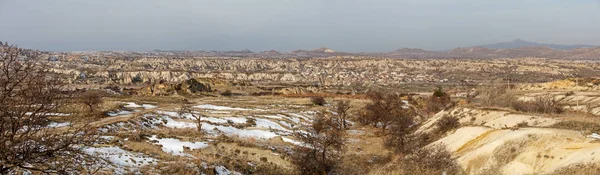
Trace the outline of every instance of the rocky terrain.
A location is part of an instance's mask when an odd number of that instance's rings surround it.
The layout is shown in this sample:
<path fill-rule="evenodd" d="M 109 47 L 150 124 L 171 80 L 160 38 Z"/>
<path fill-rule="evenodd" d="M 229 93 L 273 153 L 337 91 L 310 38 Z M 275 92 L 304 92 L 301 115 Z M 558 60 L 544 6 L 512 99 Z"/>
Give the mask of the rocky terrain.
<path fill-rule="evenodd" d="M 493 81 L 534 82 L 543 82 L 575 77 L 583 77 L 596 76 L 600 74 L 599 63 L 588 61 L 571 61 L 534 58 L 502 59 L 485 60 L 479 59 L 467 59 L 455 60 L 451 59 L 435 60 L 396 59 L 371 57 L 344 56 L 320 58 L 298 59 L 291 58 L 280 59 L 212 57 L 186 58 L 153 57 L 135 58 L 117 57 L 109 55 L 66 54 L 57 56 L 45 55 L 43 59 L 48 57 L 57 58 L 50 61 L 52 71 L 62 75 L 70 82 L 81 84 L 98 84 L 103 85 L 116 84 L 120 85 L 183 81 L 192 78 L 215 78 L 232 81 L 244 81 L 259 85 L 292 85 L 297 87 L 312 86 L 348 88 L 381 87 L 392 87 L 409 86 L 419 84 L 446 84 L 454 86 L 467 85 L 476 85 Z"/>
<path fill-rule="evenodd" d="M 5 73 L 22 67 L 29 60 L 48 74 L 25 74 L 24 93 L 14 93 L 13 100 L 1 104 L 7 116 L 17 116 L 15 120 L 2 120 L 11 124 L 13 133 L 26 134 L 32 129 L 51 136 L 80 127 L 87 129 L 93 139 L 70 144 L 79 156 L 88 157 L 83 162 L 71 161 L 64 165 L 90 163 L 96 171 L 84 169 L 68 169 L 65 174 L 94 172 L 98 174 L 282 174 L 460 174 L 598 174 L 600 149 L 600 78 L 600 64 L 594 61 L 550 59 L 546 58 L 459 59 L 402 59 L 339 53 L 327 48 L 311 51 L 293 51 L 297 55 L 323 54 L 314 58 L 262 58 L 257 54 L 246 58 L 240 55 L 256 54 L 247 50 L 203 57 L 194 52 L 154 51 L 159 54 L 116 52 L 84 52 L 54 53 L 25 50 L 29 55 L 40 54 L 35 57 L 23 54 L 14 57 L 5 53 L 3 65 L 14 66 Z M 28 164 L 0 158 L 0 170 L 14 174 L 38 172 Z M 60 102 L 61 106 L 39 115 L 29 108 L 52 106 Z M 50 77 L 59 89 L 36 88 Z M 397 50 L 415 55 L 437 53 L 414 49 Z M 7 75 L 4 85 L 18 84 L 23 80 Z M 481 48 L 459 52 L 496 52 Z M 43 158 L 51 159 L 58 156 L 51 154 L 41 154 Z M 54 168 L 55 164 L 42 162 L 34 162 Z M 76 136 L 84 132 L 67 133 L 63 136 Z M 269 50 L 268 54 L 287 54 Z M 28 80 L 33 75 L 38 75 L 40 79 Z M 5 88 L 7 94 L 16 88 Z M 47 97 L 37 102 L 38 96 Z M 22 95 L 28 100 L 19 101 Z M 10 157 L 19 160 L 19 155 Z"/>

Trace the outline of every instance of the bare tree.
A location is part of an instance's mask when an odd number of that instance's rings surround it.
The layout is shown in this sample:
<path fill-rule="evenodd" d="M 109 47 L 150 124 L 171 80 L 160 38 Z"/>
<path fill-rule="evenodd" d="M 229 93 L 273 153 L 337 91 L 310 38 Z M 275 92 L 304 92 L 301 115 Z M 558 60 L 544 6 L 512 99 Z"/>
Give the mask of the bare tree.
<path fill-rule="evenodd" d="M 99 92 L 97 91 L 86 91 L 85 93 L 81 94 L 80 98 L 81 102 L 87 106 L 88 106 L 90 114 L 91 113 L 93 113 L 95 108 L 99 105 L 103 103 L 102 97 L 104 96 Z"/>
<path fill-rule="evenodd" d="M 395 123 L 405 117 L 412 117 L 413 113 L 409 112 L 413 110 L 411 110 L 406 102 L 402 101 L 398 95 L 376 92 L 369 94 L 369 98 L 371 101 L 371 103 L 367 104 L 364 108 L 361 121 L 367 124 L 371 124 L 381 127 L 383 135 L 385 135 L 386 128 L 387 128 Z"/>
<path fill-rule="evenodd" d="M 202 121 L 202 115 L 200 114 L 194 113 L 196 112 L 192 110 L 192 104 L 191 104 L 186 100 L 184 100 L 180 109 L 179 114 L 181 116 L 188 115 L 193 119 L 195 120 L 197 127 L 198 132 L 202 132 L 202 124 L 201 119 Z"/>
<path fill-rule="evenodd" d="M 347 120 L 348 114 L 350 107 L 350 101 L 344 100 L 342 101 L 338 101 L 334 106 L 337 118 L 337 121 L 342 128 L 342 129 L 346 129 L 347 127 Z"/>
<path fill-rule="evenodd" d="M 344 131 L 339 129 L 337 123 L 327 117 L 320 116 L 311 127 L 305 127 L 305 131 L 295 132 L 294 135 L 305 145 L 298 145 L 294 147 L 292 157 L 291 155 L 291 160 L 300 174 L 304 175 L 325 174 L 329 174 L 335 171 L 342 159 L 342 155 L 345 150 L 345 143 L 346 139 Z"/>
<path fill-rule="evenodd" d="M 79 127 L 72 126 L 58 128 L 49 126 L 49 117 L 57 114 L 59 108 L 63 105 L 73 101 L 69 92 L 65 92 L 63 83 L 50 75 L 43 63 L 37 60 L 38 55 L 36 51 L 23 50 L 14 46 L 2 45 L 0 49 L 0 78 L 0 174 L 17 173 L 21 171 L 27 171 L 43 173 L 52 173 L 63 174 L 77 172 L 84 173 L 96 161 L 93 157 L 83 152 L 84 147 L 92 144 L 95 140 L 93 129 L 84 124 Z"/>

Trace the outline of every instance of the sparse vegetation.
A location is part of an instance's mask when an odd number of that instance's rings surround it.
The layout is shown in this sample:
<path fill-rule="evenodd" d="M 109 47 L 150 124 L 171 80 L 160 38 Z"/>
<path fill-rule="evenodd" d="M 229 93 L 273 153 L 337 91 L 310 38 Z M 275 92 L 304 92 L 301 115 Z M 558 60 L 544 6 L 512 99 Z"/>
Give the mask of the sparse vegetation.
<path fill-rule="evenodd" d="M 435 91 L 434 89 L 433 95 L 432 95 L 427 103 L 427 111 L 430 113 L 436 113 L 440 111 L 451 107 L 455 105 L 455 102 L 453 102 L 449 94 L 446 92 L 440 87 L 438 87 Z"/>
<path fill-rule="evenodd" d="M 196 112 L 192 110 L 192 107 L 190 103 L 186 100 L 185 99 L 182 103 L 179 113 L 180 116 L 189 116 L 195 120 L 196 127 L 198 132 L 202 132 L 202 115 L 197 113 Z"/>
<path fill-rule="evenodd" d="M 54 77 L 47 71 L 42 63 L 35 60 L 39 55 L 35 52 L 23 52 L 23 50 L 13 46 L 6 45 L 0 45 L 0 78 L 0 118 L 0 174 L 19 174 L 23 171 L 52 174 L 81 173 L 92 173 L 91 165 L 97 162 L 97 158 L 84 153 L 81 146 L 93 144 L 95 140 L 94 131 L 85 124 L 81 126 L 70 126 L 60 129 L 47 126 L 52 116 L 57 115 L 59 108 L 65 104 L 77 102 L 65 88 L 63 83 Z"/>
<path fill-rule="evenodd" d="M 478 95 L 480 103 L 484 106 L 489 107 L 512 107 L 514 102 L 515 102 L 516 98 L 515 90 L 511 89 L 506 86 L 491 86 L 493 87 L 488 87 L 482 88 L 482 89 L 479 95 Z"/>
<path fill-rule="evenodd" d="M 458 118 L 457 117 L 445 115 L 436 122 L 437 130 L 437 131 L 439 134 L 443 134 L 449 131 L 460 127 L 461 124 L 460 123 Z"/>
<path fill-rule="evenodd" d="M 311 102 L 315 105 L 324 106 L 326 103 L 327 105 L 327 103 L 324 97 L 318 96 L 314 96 L 316 97 L 311 97 Z"/>
<path fill-rule="evenodd" d="M 347 120 L 349 113 L 348 114 L 350 107 L 350 101 L 339 101 L 335 104 L 334 108 L 336 113 L 338 114 L 334 115 L 337 117 L 337 121 L 342 128 L 345 129 L 347 128 Z"/>
<path fill-rule="evenodd" d="M 294 132 L 295 136 L 306 145 L 296 146 L 294 148 L 291 157 L 291 161 L 295 166 L 297 171 L 302 175 L 325 174 L 329 174 L 334 172 L 339 168 L 338 166 L 342 160 L 342 156 L 345 150 L 345 132 L 339 129 L 337 124 L 329 118 L 322 118 L 316 120 L 312 127 L 307 127 L 305 132 Z"/>
<path fill-rule="evenodd" d="M 406 174 L 427 174 L 431 175 L 438 174 L 460 174 L 462 170 L 458 165 L 455 159 L 453 159 L 451 153 L 447 151 L 445 145 L 434 145 L 432 146 L 424 147 L 417 149 L 406 157 L 403 161 L 403 172 Z"/>
<path fill-rule="evenodd" d="M 223 96 L 233 96 L 233 94 L 231 90 L 227 90 L 223 92 L 221 92 L 222 97 Z"/>
<path fill-rule="evenodd" d="M 101 104 L 103 103 L 103 99 L 104 93 L 97 91 L 87 91 L 83 93 L 82 93 L 79 98 L 83 104 L 84 104 L 89 108 L 89 112 L 92 113 L 94 113 L 96 108 Z"/>
<path fill-rule="evenodd" d="M 561 104 L 551 95 L 541 95 L 543 96 L 538 96 L 533 99 L 533 101 L 518 101 L 513 103 L 512 106 L 514 110 L 525 112 L 541 113 L 546 114 L 559 114 L 563 112 L 565 112 L 564 111 Z"/>
<path fill-rule="evenodd" d="M 397 125 L 403 128 L 410 125 L 413 125 L 414 111 L 408 107 L 408 104 L 401 100 L 399 96 L 391 94 L 385 94 L 377 92 L 368 95 L 371 102 L 364 107 L 360 121 L 364 124 L 376 126 L 380 127 L 382 131 L 381 134 L 384 135 L 386 134 L 386 128 L 393 125 Z"/>

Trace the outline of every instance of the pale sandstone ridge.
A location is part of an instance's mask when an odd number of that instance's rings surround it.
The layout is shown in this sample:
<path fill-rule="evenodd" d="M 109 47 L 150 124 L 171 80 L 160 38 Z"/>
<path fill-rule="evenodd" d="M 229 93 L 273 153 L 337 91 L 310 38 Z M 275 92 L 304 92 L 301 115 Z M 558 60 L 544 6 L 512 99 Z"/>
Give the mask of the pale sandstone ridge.
<path fill-rule="evenodd" d="M 446 111 L 442 111 L 427 121 L 418 131 L 425 132 L 431 132 L 436 127 L 435 123 L 443 116 L 451 116 L 458 117 L 463 127 L 451 132 L 430 145 L 444 144 L 457 160 L 460 166 L 469 174 L 541 174 L 550 173 L 560 169 L 580 164 L 595 163 L 600 163 L 600 154 L 595 153 L 600 150 L 600 144 L 596 139 L 590 138 L 579 131 L 548 128 L 561 120 L 526 114 L 517 114 L 507 111 L 464 108 L 456 108 Z M 523 122 L 528 123 L 527 127 L 518 127 L 517 125 Z"/>
<path fill-rule="evenodd" d="M 543 82 L 572 77 L 584 71 L 588 74 L 600 76 L 600 63 L 579 61 L 567 61 L 529 58 L 513 59 L 478 60 L 473 59 L 453 60 L 414 60 L 392 59 L 372 57 L 339 57 L 296 59 L 218 58 L 181 58 L 177 59 L 157 58 L 147 58 L 127 59 L 119 58 L 103 59 L 97 58 L 86 60 L 54 61 L 51 65 L 51 70 L 62 75 L 72 83 L 89 84 L 126 84 L 164 81 L 169 82 L 178 82 L 193 78 L 218 78 L 228 80 L 237 80 L 265 84 L 294 84 L 347 87 L 386 86 L 403 86 L 409 84 L 429 83 L 466 84 L 476 85 L 482 83 L 510 78 L 504 75 L 510 74 L 513 83 L 524 82 Z"/>

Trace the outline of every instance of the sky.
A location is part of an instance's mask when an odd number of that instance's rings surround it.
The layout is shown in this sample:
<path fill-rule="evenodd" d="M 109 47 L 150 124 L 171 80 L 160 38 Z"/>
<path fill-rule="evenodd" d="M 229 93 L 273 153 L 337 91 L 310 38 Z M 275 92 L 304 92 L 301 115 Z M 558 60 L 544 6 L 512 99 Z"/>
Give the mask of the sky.
<path fill-rule="evenodd" d="M 236 50 L 249 49 L 253 51 L 274 50 L 287 51 L 325 47 L 344 52 L 377 52 L 390 51 L 400 48 L 421 48 L 431 50 L 442 50 L 521 39 L 543 43 L 600 45 L 600 0 L 0 0 L 0 40 L 23 47 L 48 51 L 77 51 L 100 50 L 147 51 L 155 49 L 170 50 Z"/>

